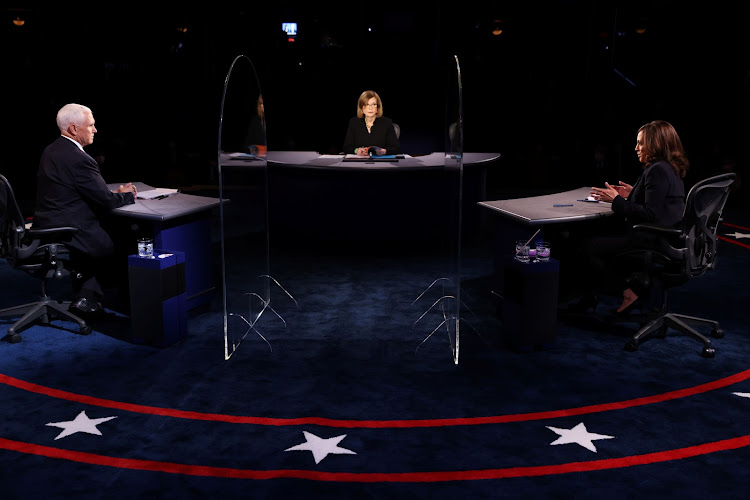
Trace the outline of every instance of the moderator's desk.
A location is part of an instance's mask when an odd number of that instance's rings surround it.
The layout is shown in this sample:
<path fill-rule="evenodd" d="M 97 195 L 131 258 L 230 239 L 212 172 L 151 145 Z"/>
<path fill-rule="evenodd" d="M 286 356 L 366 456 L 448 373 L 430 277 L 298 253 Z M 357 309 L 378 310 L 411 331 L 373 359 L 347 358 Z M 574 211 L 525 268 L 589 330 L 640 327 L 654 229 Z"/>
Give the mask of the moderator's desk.
<path fill-rule="evenodd" d="M 441 152 L 395 160 L 345 160 L 344 155 L 327 155 L 306 151 L 269 151 L 266 161 L 236 159 L 223 154 L 220 158 L 225 186 L 251 178 L 252 174 L 267 165 L 269 224 L 272 245 L 288 242 L 298 247 L 323 242 L 348 243 L 361 242 L 380 245 L 387 243 L 420 243 L 439 240 L 449 216 L 447 207 L 458 206 L 458 161 Z M 486 171 L 499 157 L 499 153 L 464 153 L 463 158 L 463 206 L 465 235 L 475 235 L 471 221 L 480 215 L 476 202 L 486 198 Z"/>
<path fill-rule="evenodd" d="M 366 159 L 348 160 L 342 155 L 324 155 L 311 151 L 269 151 L 266 158 L 269 168 L 280 167 L 291 167 L 311 169 L 322 169 L 387 170 L 423 170 L 427 167 L 436 168 L 454 165 L 456 162 L 455 158 L 446 158 L 445 152 L 434 152 L 428 155 L 418 156 L 405 155 L 404 159 L 392 160 Z M 463 156 L 463 166 L 471 166 L 492 162 L 500 157 L 499 153 L 466 152 Z M 265 162 L 247 158 L 233 157 L 226 153 L 221 153 L 221 166 L 240 166 L 252 168 L 264 166 Z"/>
<path fill-rule="evenodd" d="M 162 199 L 144 200 L 138 199 L 135 204 L 128 205 L 112 210 L 113 215 L 128 221 L 131 231 L 123 231 L 130 240 L 122 242 L 128 253 L 134 253 L 136 237 L 149 236 L 154 238 L 154 249 L 181 251 L 185 253 L 185 284 L 188 309 L 192 309 L 211 300 L 215 286 L 213 278 L 213 259 L 211 247 L 211 210 L 219 205 L 220 199 L 182 193 L 178 193 Z M 154 188 L 143 183 L 135 182 L 136 188 L 139 192 Z M 116 189 L 120 184 L 109 184 L 110 189 Z"/>

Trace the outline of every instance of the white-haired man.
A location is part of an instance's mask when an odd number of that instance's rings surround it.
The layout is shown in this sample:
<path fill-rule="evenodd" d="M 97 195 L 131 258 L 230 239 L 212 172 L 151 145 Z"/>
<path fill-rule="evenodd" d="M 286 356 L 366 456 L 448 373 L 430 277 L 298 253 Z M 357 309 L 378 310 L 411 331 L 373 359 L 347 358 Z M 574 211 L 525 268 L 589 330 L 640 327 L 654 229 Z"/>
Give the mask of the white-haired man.
<path fill-rule="evenodd" d="M 79 229 L 67 245 L 70 251 L 72 265 L 74 269 L 73 288 L 75 295 L 70 310 L 76 314 L 89 319 L 102 311 L 103 292 L 99 279 L 103 270 L 104 259 L 114 252 L 114 244 L 111 237 L 101 225 L 101 217 L 114 208 L 135 202 L 136 190 L 132 184 L 121 185 L 116 191 L 110 190 L 102 177 L 97 162 L 84 151 L 84 147 L 92 144 L 97 131 L 92 111 L 88 107 L 78 104 L 67 104 L 57 112 L 57 123 L 61 136 L 44 149 L 37 174 L 37 191 L 34 227 L 40 228 L 63 226 L 73 226 Z"/>

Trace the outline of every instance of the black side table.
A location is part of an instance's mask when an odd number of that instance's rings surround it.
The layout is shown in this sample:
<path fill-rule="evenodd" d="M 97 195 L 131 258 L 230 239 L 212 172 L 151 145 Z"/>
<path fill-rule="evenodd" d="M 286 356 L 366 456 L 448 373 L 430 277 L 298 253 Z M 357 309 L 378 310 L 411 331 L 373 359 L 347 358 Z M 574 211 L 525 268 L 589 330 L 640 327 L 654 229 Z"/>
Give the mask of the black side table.
<path fill-rule="evenodd" d="M 527 350 L 552 347 L 556 339 L 556 331 L 559 277 L 559 261 L 551 258 L 546 262 L 538 262 L 520 263 L 511 256 L 504 258 L 504 274 L 501 310 L 502 336 L 507 344 L 520 350 Z"/>

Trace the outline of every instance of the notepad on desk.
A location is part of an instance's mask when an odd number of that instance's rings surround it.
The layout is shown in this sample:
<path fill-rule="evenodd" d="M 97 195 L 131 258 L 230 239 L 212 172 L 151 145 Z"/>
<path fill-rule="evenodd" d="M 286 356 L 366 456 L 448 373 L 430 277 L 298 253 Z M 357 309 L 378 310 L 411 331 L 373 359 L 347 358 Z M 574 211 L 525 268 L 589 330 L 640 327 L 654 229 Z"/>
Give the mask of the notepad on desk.
<path fill-rule="evenodd" d="M 177 193 L 180 191 L 177 189 L 163 188 L 156 188 L 148 190 L 137 192 L 137 199 L 143 199 L 148 200 L 152 199 L 163 198 Z"/>
<path fill-rule="evenodd" d="M 364 156 L 352 154 L 346 154 L 342 161 L 359 161 L 363 162 L 382 161 L 397 161 L 405 157 L 402 155 L 380 155 Z"/>

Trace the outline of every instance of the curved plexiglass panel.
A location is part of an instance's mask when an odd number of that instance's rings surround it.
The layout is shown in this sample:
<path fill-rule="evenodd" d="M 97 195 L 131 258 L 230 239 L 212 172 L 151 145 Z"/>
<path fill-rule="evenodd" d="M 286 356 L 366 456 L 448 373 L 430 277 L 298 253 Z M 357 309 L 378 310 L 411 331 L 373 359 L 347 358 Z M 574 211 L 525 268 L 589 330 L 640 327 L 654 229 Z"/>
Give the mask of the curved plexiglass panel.
<path fill-rule="evenodd" d="M 265 112 L 260 84 L 252 62 L 248 57 L 241 55 L 234 59 L 225 78 L 221 106 L 218 157 L 217 162 L 220 200 L 220 228 L 224 351 L 225 359 L 229 359 L 243 340 L 250 335 L 261 339 L 271 346 L 261 329 L 260 318 L 273 314 L 270 302 L 271 283 L 268 222 L 267 144 L 265 130 Z"/>
<path fill-rule="evenodd" d="M 461 73 L 458 57 L 455 56 L 445 84 L 446 92 L 445 146 L 443 196 L 443 244 L 445 251 L 446 261 L 442 274 L 436 277 L 418 298 L 424 311 L 418 320 L 428 328 L 427 335 L 419 346 L 435 335 L 445 335 L 449 341 L 454 363 L 458 365 L 460 352 L 460 330 L 463 322 L 461 313 L 467 310 L 462 297 L 461 278 L 463 223 L 464 160 L 463 147 L 463 102 Z"/>

